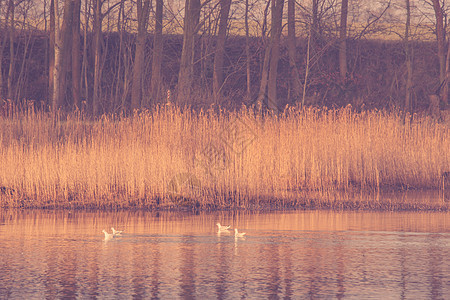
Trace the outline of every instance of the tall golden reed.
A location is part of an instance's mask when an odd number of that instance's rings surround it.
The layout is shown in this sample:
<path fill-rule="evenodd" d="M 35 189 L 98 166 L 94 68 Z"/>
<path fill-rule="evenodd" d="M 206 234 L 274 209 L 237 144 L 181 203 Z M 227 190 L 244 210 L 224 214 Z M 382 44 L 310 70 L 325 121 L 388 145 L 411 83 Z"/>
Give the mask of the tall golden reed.
<path fill-rule="evenodd" d="M 271 203 L 299 203 L 298 199 L 314 198 L 325 201 L 334 192 L 354 192 L 404 188 L 439 189 L 441 175 L 450 169 L 450 130 L 448 125 L 438 123 L 426 117 L 404 118 L 400 112 L 369 111 L 356 114 L 347 108 L 331 110 L 308 108 L 303 110 L 291 109 L 280 115 L 263 114 L 244 108 L 238 112 L 194 111 L 171 106 L 162 106 L 148 112 L 138 113 L 131 117 L 103 116 L 94 122 L 77 113 L 63 118 L 55 118 L 46 113 L 19 113 L 6 117 L 0 117 L 0 206 L 69 207 L 161 207 L 187 205 L 206 207 L 249 207 L 263 199 Z"/>

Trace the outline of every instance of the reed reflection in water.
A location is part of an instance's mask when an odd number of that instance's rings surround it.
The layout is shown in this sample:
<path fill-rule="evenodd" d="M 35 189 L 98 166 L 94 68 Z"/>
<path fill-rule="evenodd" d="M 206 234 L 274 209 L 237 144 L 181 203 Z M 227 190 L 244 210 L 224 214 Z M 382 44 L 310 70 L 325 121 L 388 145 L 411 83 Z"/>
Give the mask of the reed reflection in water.
<path fill-rule="evenodd" d="M 175 299 L 210 298 L 225 299 L 248 298 L 318 298 L 322 297 L 341 298 L 427 298 L 442 299 L 450 294 L 450 213 L 384 212 L 346 212 L 314 211 L 263 213 L 250 213 L 238 212 L 190 214 L 184 213 L 117 212 L 104 213 L 52 211 L 30 211 L 0 210 L 0 299 L 67 298 L 154 298 Z M 233 225 L 248 234 L 242 238 L 235 238 L 233 230 L 218 232 L 216 222 Z M 102 229 L 112 227 L 125 230 L 122 236 L 105 242 Z"/>

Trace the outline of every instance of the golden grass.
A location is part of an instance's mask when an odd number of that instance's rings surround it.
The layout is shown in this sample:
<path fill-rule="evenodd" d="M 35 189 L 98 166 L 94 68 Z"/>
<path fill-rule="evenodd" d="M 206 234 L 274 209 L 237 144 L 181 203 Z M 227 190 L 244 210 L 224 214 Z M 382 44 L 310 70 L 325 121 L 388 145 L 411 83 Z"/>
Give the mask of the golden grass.
<path fill-rule="evenodd" d="M 54 118 L 49 113 L 19 113 L 6 117 L 0 117 L 0 206 L 35 207 L 175 207 L 184 205 L 206 207 L 253 207 L 263 201 L 267 204 L 300 206 L 307 202 L 313 206 L 331 202 L 343 203 L 356 193 L 405 188 L 428 189 L 440 189 L 442 173 L 450 170 L 450 130 L 448 125 L 438 123 L 426 117 L 403 118 L 400 113 L 377 111 L 354 113 L 350 109 L 324 110 L 310 108 L 302 110 L 291 109 L 277 116 L 259 113 L 245 108 L 237 112 L 194 111 L 170 106 L 165 106 L 129 117 L 103 116 L 94 122 L 77 113 L 62 118 Z M 448 209 L 448 202 L 443 199 L 438 207 Z"/>

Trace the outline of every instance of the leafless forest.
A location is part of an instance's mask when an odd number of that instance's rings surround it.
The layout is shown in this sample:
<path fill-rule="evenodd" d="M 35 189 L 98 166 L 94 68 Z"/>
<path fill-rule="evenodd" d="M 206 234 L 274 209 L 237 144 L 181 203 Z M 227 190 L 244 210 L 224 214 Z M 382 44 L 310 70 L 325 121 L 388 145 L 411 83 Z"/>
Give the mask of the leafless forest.
<path fill-rule="evenodd" d="M 412 112 L 448 107 L 448 73 L 450 61 L 447 33 L 447 17 L 449 6 L 445 1 L 399 0 L 394 1 L 278 0 L 0 0 L 0 96 L 4 107 L 32 106 L 48 111 L 82 111 L 93 115 L 128 112 L 168 102 L 195 107 L 217 106 L 234 109 L 243 105 L 263 105 L 269 109 L 283 109 L 288 105 L 344 106 L 350 104 L 355 108 L 398 108 Z"/>

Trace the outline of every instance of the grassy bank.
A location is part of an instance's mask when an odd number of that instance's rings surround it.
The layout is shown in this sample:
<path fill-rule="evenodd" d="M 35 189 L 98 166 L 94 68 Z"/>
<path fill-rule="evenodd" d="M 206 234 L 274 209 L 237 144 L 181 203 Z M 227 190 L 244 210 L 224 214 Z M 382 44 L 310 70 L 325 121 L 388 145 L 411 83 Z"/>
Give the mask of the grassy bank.
<path fill-rule="evenodd" d="M 400 113 L 378 111 L 355 113 L 349 109 L 327 110 L 310 109 L 300 110 L 292 109 L 277 116 L 265 115 L 246 108 L 238 112 L 191 111 L 169 106 L 165 106 L 129 117 L 105 116 L 93 122 L 78 113 L 56 119 L 45 113 L 19 113 L 6 117 L 0 117 L 0 194 L 1 206 L 20 207 L 89 207 L 94 208 L 147 207 L 158 208 L 188 206 L 204 207 L 238 207 L 251 208 L 263 205 L 325 207 L 354 206 L 383 207 L 374 195 L 386 190 L 411 189 L 442 190 L 442 175 L 450 170 L 450 127 L 425 117 L 403 118 Z M 432 206 L 441 209 L 449 209 L 449 201 L 427 202 L 422 207 Z M 407 207 L 416 203 L 403 203 Z"/>

